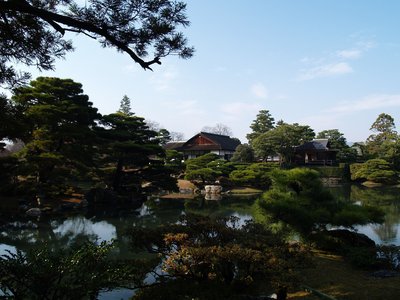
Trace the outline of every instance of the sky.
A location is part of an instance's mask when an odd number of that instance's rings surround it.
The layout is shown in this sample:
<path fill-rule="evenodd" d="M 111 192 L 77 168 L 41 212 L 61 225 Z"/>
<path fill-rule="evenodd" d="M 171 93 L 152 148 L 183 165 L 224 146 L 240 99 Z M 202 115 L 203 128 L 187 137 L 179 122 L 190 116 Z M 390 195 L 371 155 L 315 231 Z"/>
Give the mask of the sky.
<path fill-rule="evenodd" d="M 388 113 L 399 123 L 400 115 L 400 1 L 394 0 L 318 0 L 187 0 L 187 15 L 191 25 L 181 29 L 196 52 L 190 60 L 183 60 L 175 56 L 164 58 L 161 66 L 154 64 L 154 72 L 144 70 L 127 55 L 110 48 L 102 48 L 96 41 L 73 34 L 69 36 L 74 41 L 75 51 L 66 55 L 65 60 L 57 60 L 54 72 L 40 73 L 32 69 L 33 78 L 41 75 L 72 79 L 83 84 L 83 90 L 103 115 L 117 111 L 121 100 L 125 94 L 131 99 L 132 112 L 158 124 L 170 131 L 182 132 L 187 140 L 204 127 L 221 123 L 231 128 L 233 135 L 246 143 L 245 135 L 251 132 L 250 125 L 260 110 L 268 110 L 275 119 L 309 126 L 317 133 L 323 130 L 336 129 L 343 133 L 348 142 L 364 141 L 372 133 L 369 129 L 380 113 Z"/>

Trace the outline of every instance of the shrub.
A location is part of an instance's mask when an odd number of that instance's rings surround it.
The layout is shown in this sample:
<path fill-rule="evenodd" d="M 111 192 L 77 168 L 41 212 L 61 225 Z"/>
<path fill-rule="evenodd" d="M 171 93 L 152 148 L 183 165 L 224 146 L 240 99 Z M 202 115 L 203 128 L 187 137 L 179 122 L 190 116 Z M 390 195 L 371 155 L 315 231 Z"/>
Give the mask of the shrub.
<path fill-rule="evenodd" d="M 355 164 L 351 165 L 351 180 L 367 180 L 379 183 L 383 183 L 390 184 L 396 183 L 397 179 L 397 173 L 393 170 L 391 165 L 386 161 L 382 159 L 371 159 L 364 163 L 360 164 Z"/>
<path fill-rule="evenodd" d="M 75 246 L 70 249 L 51 250 L 45 244 L 42 248 L 29 250 L 25 253 L 19 251 L 1 256 L 0 263 L 0 290 L 7 296 L 11 291 L 15 299 L 93 299 L 101 289 L 114 288 L 123 286 L 134 278 L 133 274 L 138 271 L 133 269 L 132 265 L 110 260 L 109 255 L 113 247 L 112 243 L 103 242 L 99 245 L 89 243 L 79 246 Z"/>
<path fill-rule="evenodd" d="M 256 179 L 256 172 L 255 172 L 252 170 L 244 169 L 246 170 L 236 170 L 230 173 L 229 178 L 231 181 L 237 185 L 252 185 L 255 183 Z"/>
<path fill-rule="evenodd" d="M 259 298 L 257 294 L 259 286 L 263 289 L 263 293 L 279 292 L 283 286 L 288 287 L 298 283 L 299 269 L 308 265 L 307 249 L 296 243 L 287 243 L 282 236 L 275 234 L 261 225 L 253 222 L 248 222 L 240 227 L 238 223 L 238 219 L 233 217 L 213 219 L 196 215 L 186 215 L 182 217 L 181 222 L 157 228 L 134 228 L 131 233 L 133 245 L 144 247 L 149 251 L 160 254 L 163 273 L 155 272 L 155 282 L 152 288 L 144 290 L 136 299 L 236 299 Z M 180 284 L 177 290 L 176 279 Z M 146 295 L 147 290 L 152 295 Z"/>
<path fill-rule="evenodd" d="M 351 227 L 357 224 L 363 224 L 371 222 L 381 222 L 383 219 L 383 212 L 378 208 L 374 208 L 367 206 L 360 206 L 333 198 L 333 196 L 322 184 L 317 171 L 308 169 L 302 168 L 301 169 L 281 170 L 275 170 L 271 173 L 272 179 L 272 189 L 266 192 L 258 202 L 261 208 L 277 222 L 281 221 L 291 226 L 306 238 L 313 231 L 323 231 L 327 228 L 328 224 L 339 226 Z"/>
<path fill-rule="evenodd" d="M 200 168 L 202 169 L 198 169 L 187 171 L 185 177 L 188 180 L 200 180 L 204 183 L 208 181 L 215 181 L 216 179 L 220 174 L 209 168 Z"/>
<path fill-rule="evenodd" d="M 189 170 L 197 169 L 201 168 L 205 168 L 207 165 L 209 163 L 215 160 L 219 159 L 219 156 L 213 153 L 208 153 L 192 159 L 187 160 L 186 163 L 186 169 Z"/>

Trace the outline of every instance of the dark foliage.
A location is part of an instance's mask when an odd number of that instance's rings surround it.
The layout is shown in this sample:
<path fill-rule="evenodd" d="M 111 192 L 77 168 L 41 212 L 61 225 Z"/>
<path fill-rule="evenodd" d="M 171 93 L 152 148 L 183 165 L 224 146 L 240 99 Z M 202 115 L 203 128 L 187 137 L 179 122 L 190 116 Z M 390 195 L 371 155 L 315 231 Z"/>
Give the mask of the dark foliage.
<path fill-rule="evenodd" d="M 297 283 L 297 270 L 307 264 L 305 250 L 297 243 L 290 244 L 260 225 L 250 222 L 242 227 L 238 226 L 236 218 L 220 218 L 214 219 L 193 215 L 183 217 L 179 224 L 169 224 L 153 230 L 136 228 L 131 233 L 132 240 L 134 247 L 146 250 L 151 253 L 157 253 L 162 258 L 161 265 L 162 272 L 155 273 L 156 282 L 144 289 L 137 295 L 135 299 L 162 299 L 173 299 L 167 295 L 174 295 L 176 299 L 185 299 L 190 296 L 199 299 L 219 299 L 230 297 L 235 300 L 238 295 L 256 294 L 261 292 L 277 290 L 283 286 L 290 286 Z M 183 287 L 177 291 L 178 284 Z"/>
<path fill-rule="evenodd" d="M 29 73 L 19 73 L 11 64 L 19 63 L 29 66 L 34 66 L 42 70 L 53 70 L 55 59 L 63 58 L 67 52 L 73 50 L 72 42 L 64 38 L 67 31 L 85 35 L 90 38 L 97 40 L 103 47 L 112 47 L 127 54 L 144 69 L 151 69 L 152 64 L 161 64 L 161 58 L 171 54 L 176 54 L 183 58 L 190 58 L 193 53 L 193 48 L 186 46 L 187 42 L 183 34 L 176 29 L 180 26 L 187 27 L 189 23 L 185 14 L 186 3 L 167 0 L 141 0 L 137 1 L 123 0 L 99 0 L 85 1 L 85 6 L 72 0 L 0 0 L 0 85 L 14 85 L 29 78 Z"/>
<path fill-rule="evenodd" d="M 20 251 L 3 255 L 0 259 L 0 289 L 7 295 L 12 295 L 16 299 L 95 299 L 101 289 L 105 290 L 115 288 L 136 282 L 141 273 L 139 268 L 135 269 L 133 264 L 125 262 L 120 262 L 110 259 L 110 254 L 113 247 L 112 243 L 103 242 L 99 245 L 88 243 L 68 249 L 61 249 L 55 250 L 49 249 L 46 245 L 38 249 L 32 249 L 25 253 Z"/>

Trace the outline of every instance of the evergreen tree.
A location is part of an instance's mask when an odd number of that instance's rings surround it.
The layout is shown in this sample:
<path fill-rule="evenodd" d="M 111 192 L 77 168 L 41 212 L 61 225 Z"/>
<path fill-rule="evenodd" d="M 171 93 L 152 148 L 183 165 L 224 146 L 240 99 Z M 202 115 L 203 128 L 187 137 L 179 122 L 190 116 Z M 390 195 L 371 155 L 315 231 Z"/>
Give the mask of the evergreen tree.
<path fill-rule="evenodd" d="M 165 145 L 167 143 L 171 140 L 170 132 L 166 129 L 163 128 L 158 131 L 157 138 L 159 140 L 159 144 L 161 145 Z"/>
<path fill-rule="evenodd" d="M 6 84 L 13 85 L 29 78 L 29 74 L 25 72 L 21 74 L 13 68 L 12 63 L 17 62 L 24 65 L 37 67 L 41 70 L 53 70 L 55 59 L 64 57 L 66 53 L 73 50 L 72 42 L 63 38 L 66 32 L 73 32 L 98 41 L 105 47 L 113 47 L 127 54 L 144 69 L 150 69 L 155 64 L 161 64 L 161 58 L 174 53 L 182 58 L 188 58 L 192 56 L 194 49 L 187 46 L 187 41 L 183 34 L 176 29 L 181 26 L 188 26 L 189 22 L 185 14 L 186 4 L 178 1 L 162 0 L 141 0 L 137 1 L 123 0 L 116 1 L 104 0 L 78 1 L 68 0 L 9 0 L 0 2 L 0 10 L 2 14 L 0 21 L 0 78 L 0 85 Z"/>
<path fill-rule="evenodd" d="M 125 94 L 121 100 L 120 105 L 118 112 L 122 113 L 128 116 L 134 115 L 133 114 L 131 111 L 131 103 L 130 98 L 126 95 Z"/>
<path fill-rule="evenodd" d="M 377 158 L 384 159 L 394 165 L 396 169 L 400 169 L 400 139 L 395 129 L 394 117 L 384 113 L 381 113 L 371 126 L 370 131 L 376 132 L 368 137 L 366 146 L 369 158 Z"/>
<path fill-rule="evenodd" d="M 254 161 L 254 152 L 251 146 L 247 144 L 240 144 L 242 145 L 238 145 L 231 159 L 231 161 L 236 162 L 245 162 L 249 163 Z"/>
<path fill-rule="evenodd" d="M 89 171 L 92 164 L 94 138 L 93 129 L 100 116 L 89 100 L 88 96 L 83 94 L 82 85 L 71 80 L 47 77 L 39 77 L 26 86 L 15 89 L 12 99 L 13 105 L 22 113 L 19 121 L 26 130 L 20 136 L 25 146 L 19 154 L 21 161 L 20 175 L 28 176 L 24 182 L 40 193 L 47 193 L 56 186 L 55 193 L 62 192 L 61 186 L 65 187 L 70 179 L 79 178 Z"/>
<path fill-rule="evenodd" d="M 377 132 L 381 134 L 389 134 L 396 133 L 395 129 L 394 118 L 388 114 L 384 113 L 381 113 L 374 122 L 371 126 L 370 130 Z"/>
<path fill-rule="evenodd" d="M 294 147 L 313 139 L 315 135 L 313 130 L 308 125 L 300 125 L 296 123 L 292 124 L 287 124 L 283 122 L 276 127 L 258 136 L 253 142 L 253 148 L 257 157 L 266 160 L 270 156 L 278 154 L 280 155 L 281 163 L 290 163 L 294 152 Z"/>
<path fill-rule="evenodd" d="M 250 127 L 252 129 L 252 133 L 247 134 L 246 138 L 247 138 L 250 144 L 259 136 L 262 134 L 267 132 L 274 128 L 274 119 L 271 115 L 268 110 L 260 110 L 255 119 L 250 126 Z"/>
<path fill-rule="evenodd" d="M 5 146 L 5 143 L 1 143 L 4 139 L 13 140 L 21 138 L 25 131 L 25 127 L 23 122 L 21 122 L 22 118 L 21 112 L 17 109 L 10 99 L 7 98 L 6 95 L 0 94 L 0 151 L 2 148 L 2 146 Z"/>
<path fill-rule="evenodd" d="M 158 143 L 156 138 L 157 133 L 149 129 L 143 118 L 131 115 L 131 116 L 119 113 L 113 113 L 102 117 L 101 122 L 102 126 L 97 129 L 97 134 L 99 138 L 99 160 L 98 164 L 103 167 L 103 171 L 109 170 L 104 168 L 108 166 L 113 170 L 110 177 L 108 176 L 109 172 L 103 172 L 101 176 L 106 183 L 116 191 L 127 190 L 138 190 L 145 178 L 145 170 L 148 169 L 151 162 L 151 156 L 157 155 L 162 157 L 165 155 L 164 151 Z"/>

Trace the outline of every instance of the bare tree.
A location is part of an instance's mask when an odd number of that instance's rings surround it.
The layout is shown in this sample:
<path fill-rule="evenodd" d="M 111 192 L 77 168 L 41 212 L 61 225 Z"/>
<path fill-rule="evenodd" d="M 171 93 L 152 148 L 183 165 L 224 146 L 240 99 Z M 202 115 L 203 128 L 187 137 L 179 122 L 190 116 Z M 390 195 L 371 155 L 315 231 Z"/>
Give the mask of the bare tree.
<path fill-rule="evenodd" d="M 232 136 L 232 131 L 230 127 L 221 123 L 217 123 L 215 126 L 206 126 L 202 128 L 202 132 L 205 132 L 217 134 L 221 135 Z"/>
<path fill-rule="evenodd" d="M 152 120 L 146 119 L 145 122 L 149 129 L 154 131 L 158 132 L 161 128 L 160 124 L 157 122 Z"/>
<path fill-rule="evenodd" d="M 184 139 L 184 134 L 181 132 L 176 132 L 172 131 L 171 133 L 170 131 L 170 135 L 171 141 L 183 141 Z"/>

